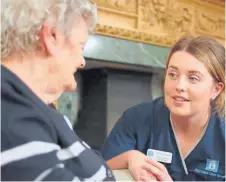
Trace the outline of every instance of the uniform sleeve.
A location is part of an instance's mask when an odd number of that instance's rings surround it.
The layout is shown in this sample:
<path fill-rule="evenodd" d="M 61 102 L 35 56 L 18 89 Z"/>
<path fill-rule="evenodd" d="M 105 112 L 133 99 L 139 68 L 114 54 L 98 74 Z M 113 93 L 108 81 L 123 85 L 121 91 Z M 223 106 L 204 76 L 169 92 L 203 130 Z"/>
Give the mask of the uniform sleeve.
<path fill-rule="evenodd" d="M 105 142 L 101 150 L 101 153 L 104 159 L 108 160 L 124 152 L 135 149 L 136 143 L 136 131 L 137 123 L 139 119 L 139 116 L 135 113 L 133 113 L 133 109 L 127 109 L 129 110 L 125 111 L 121 117 L 116 123 L 108 137 Z"/>

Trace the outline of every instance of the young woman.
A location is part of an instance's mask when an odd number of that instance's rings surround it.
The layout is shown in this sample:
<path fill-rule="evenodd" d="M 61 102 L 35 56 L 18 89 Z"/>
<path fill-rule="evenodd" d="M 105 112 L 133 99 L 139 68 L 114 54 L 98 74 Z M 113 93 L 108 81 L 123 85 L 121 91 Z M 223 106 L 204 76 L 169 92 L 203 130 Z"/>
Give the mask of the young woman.
<path fill-rule="evenodd" d="M 217 42 L 207 37 L 187 37 L 181 39 L 173 46 L 166 62 L 166 71 L 164 87 L 164 97 L 157 99 L 150 103 L 142 103 L 127 110 L 115 125 L 101 151 L 109 166 L 113 169 L 123 169 L 128 168 L 135 179 L 144 181 L 149 180 L 167 181 L 176 180 L 182 181 L 201 180 L 212 180 L 216 181 L 220 180 L 225 181 L 225 109 L 225 48 Z"/>

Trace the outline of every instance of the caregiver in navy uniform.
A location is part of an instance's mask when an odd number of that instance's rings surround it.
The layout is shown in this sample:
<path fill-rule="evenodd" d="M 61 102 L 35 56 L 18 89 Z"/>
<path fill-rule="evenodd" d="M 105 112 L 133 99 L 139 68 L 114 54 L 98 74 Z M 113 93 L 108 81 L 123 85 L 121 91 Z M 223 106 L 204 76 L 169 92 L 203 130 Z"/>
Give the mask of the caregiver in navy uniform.
<path fill-rule="evenodd" d="M 181 39 L 173 46 L 166 62 L 166 71 L 164 87 L 164 98 L 159 98 L 149 103 L 143 103 L 128 109 L 119 120 L 114 127 L 104 145 L 101 151 L 108 165 L 113 169 L 124 169 L 128 168 L 132 175 L 135 179 L 144 181 L 148 180 L 169 181 L 173 180 L 182 181 L 204 180 L 225 181 L 225 175 L 225 88 L 225 48 L 217 42 L 207 37 L 187 37 Z"/>

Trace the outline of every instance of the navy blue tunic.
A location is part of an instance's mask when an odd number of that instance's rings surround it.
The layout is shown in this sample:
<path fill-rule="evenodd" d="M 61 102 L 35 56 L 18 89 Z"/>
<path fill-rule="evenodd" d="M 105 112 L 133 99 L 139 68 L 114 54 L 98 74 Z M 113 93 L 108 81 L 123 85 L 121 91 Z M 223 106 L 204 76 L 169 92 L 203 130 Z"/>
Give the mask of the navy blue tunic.
<path fill-rule="evenodd" d="M 225 121 L 213 114 L 210 118 L 207 128 L 203 136 L 193 150 L 183 160 L 180 155 L 180 154 L 172 126 L 170 120 L 170 112 L 164 104 L 163 98 L 159 98 L 149 103 L 143 103 L 128 109 L 119 120 L 114 127 L 101 150 L 101 152 L 105 160 L 108 160 L 124 152 L 131 150 L 138 150 L 146 155 L 148 149 L 151 149 L 168 152 L 172 153 L 172 159 L 171 163 L 162 163 L 164 164 L 173 180 L 186 181 L 200 180 L 202 181 L 209 180 L 220 181 L 225 181 Z M 184 161 L 185 165 L 182 165 Z"/>

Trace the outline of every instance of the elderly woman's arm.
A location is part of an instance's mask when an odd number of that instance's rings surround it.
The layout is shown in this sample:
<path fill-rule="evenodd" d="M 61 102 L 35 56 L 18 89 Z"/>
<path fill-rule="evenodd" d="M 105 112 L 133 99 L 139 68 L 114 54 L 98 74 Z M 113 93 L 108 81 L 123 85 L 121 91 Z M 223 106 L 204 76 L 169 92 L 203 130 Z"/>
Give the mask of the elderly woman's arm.
<path fill-rule="evenodd" d="M 26 118 L 17 118 L 18 119 L 9 121 L 7 129 L 1 131 L 1 163 L 2 179 L 13 181 L 43 181 L 41 180 L 50 181 L 70 181 L 74 180 L 78 181 L 86 179 L 87 180 L 96 180 L 100 181 L 105 179 L 114 180 L 114 178 L 108 178 L 109 171 L 107 166 L 101 158 L 101 157 L 97 155 L 77 138 L 71 139 L 72 143 L 64 148 L 60 147 L 57 143 L 58 138 L 53 128 L 49 124 L 39 117 L 33 117 L 33 120 Z M 74 132 L 69 129 L 68 127 L 68 132 Z"/>

